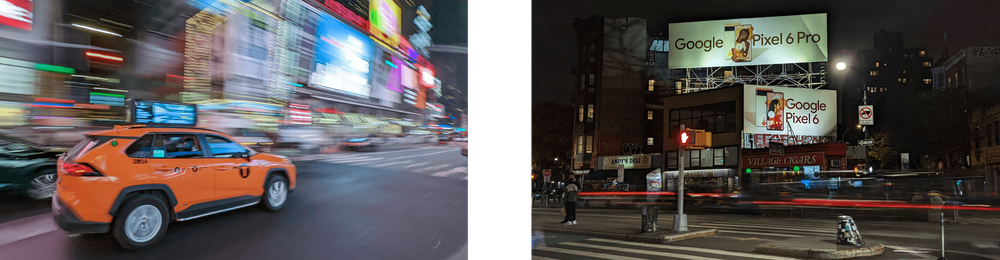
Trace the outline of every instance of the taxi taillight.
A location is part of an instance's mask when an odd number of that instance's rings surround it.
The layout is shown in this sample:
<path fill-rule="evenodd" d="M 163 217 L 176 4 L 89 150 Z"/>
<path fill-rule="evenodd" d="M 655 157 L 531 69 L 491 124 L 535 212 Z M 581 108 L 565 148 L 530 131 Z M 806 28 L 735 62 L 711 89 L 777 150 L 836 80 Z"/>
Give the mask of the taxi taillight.
<path fill-rule="evenodd" d="M 101 174 L 97 172 L 92 168 L 84 164 L 78 163 L 67 163 L 65 162 L 61 165 L 65 175 L 74 176 L 101 176 Z"/>

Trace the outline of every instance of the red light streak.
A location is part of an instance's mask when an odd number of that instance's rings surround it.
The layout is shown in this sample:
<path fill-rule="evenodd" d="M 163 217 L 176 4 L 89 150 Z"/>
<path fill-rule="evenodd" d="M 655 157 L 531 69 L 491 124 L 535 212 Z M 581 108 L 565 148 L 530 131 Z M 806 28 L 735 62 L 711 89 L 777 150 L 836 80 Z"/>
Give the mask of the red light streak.
<path fill-rule="evenodd" d="M 75 103 L 75 101 L 73 100 L 58 99 L 42 98 L 37 98 L 33 100 L 37 102 L 49 102 L 68 103 Z"/>
<path fill-rule="evenodd" d="M 167 77 L 171 77 L 176 78 L 187 80 L 194 80 L 194 78 L 190 78 L 176 75 L 168 74 L 167 73 Z"/>
<path fill-rule="evenodd" d="M 636 196 L 643 195 L 641 196 L 654 195 L 666 195 L 671 196 L 677 194 L 674 192 L 580 192 L 579 195 L 582 196 Z"/>
<path fill-rule="evenodd" d="M 765 205 L 783 205 L 806 206 L 819 206 L 842 207 L 884 208 L 899 208 L 922 209 L 946 209 L 969 210 L 996 211 L 1000 211 L 1000 208 L 976 206 L 975 207 L 965 206 L 945 206 L 923 205 L 915 205 L 900 201 L 868 201 L 846 200 L 831 200 L 809 199 L 793 199 L 790 201 L 753 201 L 752 204 Z"/>

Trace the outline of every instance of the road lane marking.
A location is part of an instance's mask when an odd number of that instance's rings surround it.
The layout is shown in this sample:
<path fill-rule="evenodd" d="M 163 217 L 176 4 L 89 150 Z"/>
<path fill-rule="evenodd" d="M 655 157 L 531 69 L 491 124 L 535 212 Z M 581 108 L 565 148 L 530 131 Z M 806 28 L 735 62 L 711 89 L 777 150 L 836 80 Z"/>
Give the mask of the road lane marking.
<path fill-rule="evenodd" d="M 789 258 L 773 256 L 753 254 L 734 252 L 712 249 L 668 245 L 650 244 L 641 244 L 641 246 L 646 247 L 663 248 L 661 249 L 675 250 L 690 251 L 713 254 L 731 256 L 736 256 L 744 258 L 772 259 L 781 260 L 790 260 L 795 258 Z M 591 238 L 586 240 L 634 246 L 638 243 L 634 243 L 621 241 L 597 238 Z"/>
<path fill-rule="evenodd" d="M 644 250 L 632 248 L 623 248 L 606 246 L 594 245 L 572 242 L 564 242 L 557 245 L 562 245 L 582 247 L 605 250 L 621 252 L 642 254 L 676 258 L 679 258 L 695 260 L 720 260 L 722 259 L 680 254 L 672 252 L 660 252 L 656 251 Z M 631 245 L 637 245 L 635 244 L 628 244 Z M 588 254 L 593 254 L 592 252 Z"/>
<path fill-rule="evenodd" d="M 429 170 L 436 170 L 448 167 L 449 166 L 450 166 L 449 164 L 445 164 L 443 165 L 431 166 L 415 170 L 413 171 L 416 172 L 423 172 Z"/>
<path fill-rule="evenodd" d="M 16 220 L 0 224 L 0 246 L 58 230 L 57 226 L 55 224 L 51 214 L 43 214 L 35 216 Z"/>
<path fill-rule="evenodd" d="M 639 258 L 629 257 L 607 254 L 591 252 L 572 250 L 550 247 L 546 247 L 544 248 L 537 248 L 532 250 L 545 251 L 555 253 L 574 255 L 588 257 L 599 258 L 611 260 L 645 260 L 647 259 Z"/>
<path fill-rule="evenodd" d="M 543 257 L 539 256 L 532 256 L 531 260 L 559 260 L 559 259 Z"/>
<path fill-rule="evenodd" d="M 748 234 L 755 235 L 768 236 L 772 236 L 793 237 L 803 237 L 805 236 L 797 235 L 784 234 L 774 233 L 768 233 L 756 232 L 740 231 L 724 229 L 719 229 L 720 234 L 721 233 L 727 233 Z M 692 225 L 687 225 L 690 227 L 702 227 L 704 226 Z"/>
<path fill-rule="evenodd" d="M 439 152 L 429 153 L 425 154 L 408 156 L 399 157 L 393 158 L 396 159 L 400 159 L 416 157 L 426 156 L 443 153 L 447 152 L 451 152 L 459 149 L 450 149 L 443 151 Z"/>
<path fill-rule="evenodd" d="M 418 167 L 430 164 L 426 162 L 422 162 L 420 163 L 412 164 L 405 167 L 403 168 L 409 168 Z"/>
<path fill-rule="evenodd" d="M 452 174 L 464 172 L 468 172 L 466 167 L 457 167 L 450 170 L 435 173 L 431 176 L 440 177 L 445 177 Z"/>

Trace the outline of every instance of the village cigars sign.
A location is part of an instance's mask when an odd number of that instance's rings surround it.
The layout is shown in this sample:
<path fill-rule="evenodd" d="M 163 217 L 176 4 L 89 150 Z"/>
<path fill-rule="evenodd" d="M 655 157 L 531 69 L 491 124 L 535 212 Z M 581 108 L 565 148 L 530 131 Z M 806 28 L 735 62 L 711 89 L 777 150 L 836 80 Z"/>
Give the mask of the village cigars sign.
<path fill-rule="evenodd" d="M 742 159 L 742 168 L 755 168 L 778 167 L 810 166 L 818 165 L 825 169 L 824 157 L 825 158 L 824 153 L 818 152 L 820 153 L 811 153 L 789 154 L 782 156 L 744 156 Z"/>

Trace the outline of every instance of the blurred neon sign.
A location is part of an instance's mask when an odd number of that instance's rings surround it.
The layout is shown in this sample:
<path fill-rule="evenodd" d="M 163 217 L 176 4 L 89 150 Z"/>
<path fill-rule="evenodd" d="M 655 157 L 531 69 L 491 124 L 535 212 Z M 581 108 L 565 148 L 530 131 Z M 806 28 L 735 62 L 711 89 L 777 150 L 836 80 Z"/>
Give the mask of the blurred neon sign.
<path fill-rule="evenodd" d="M 31 31 L 33 22 L 33 0 L 0 0 L 0 24 L 20 29 Z"/>

